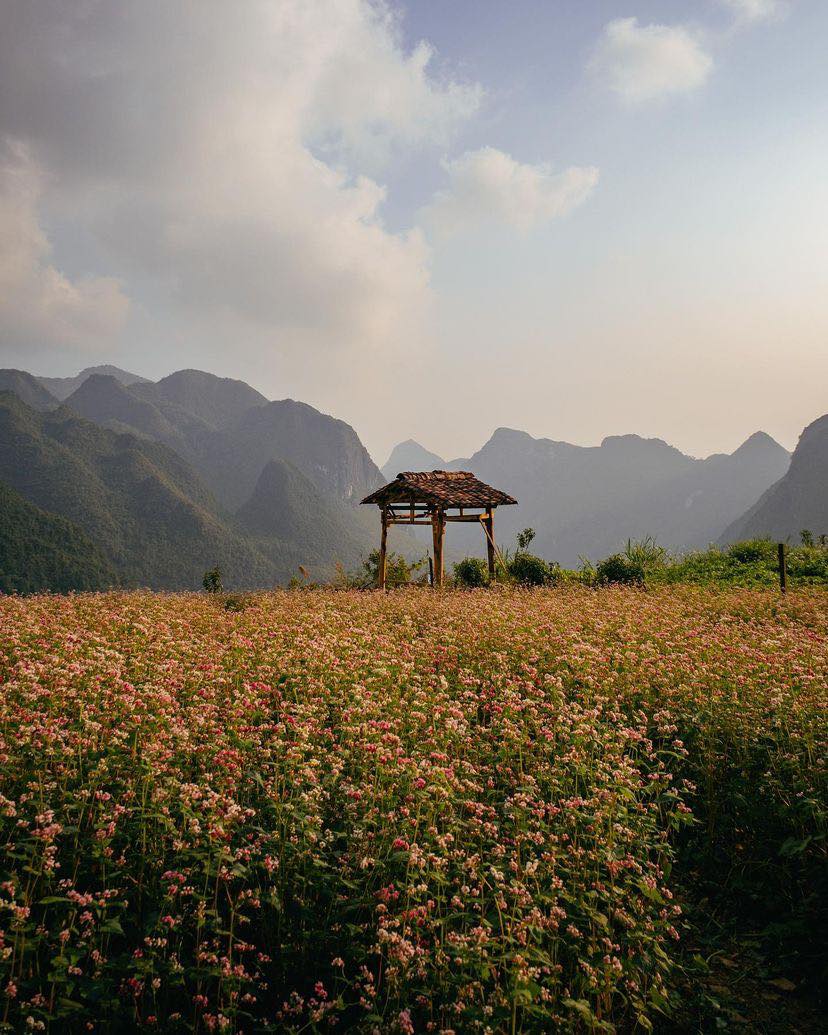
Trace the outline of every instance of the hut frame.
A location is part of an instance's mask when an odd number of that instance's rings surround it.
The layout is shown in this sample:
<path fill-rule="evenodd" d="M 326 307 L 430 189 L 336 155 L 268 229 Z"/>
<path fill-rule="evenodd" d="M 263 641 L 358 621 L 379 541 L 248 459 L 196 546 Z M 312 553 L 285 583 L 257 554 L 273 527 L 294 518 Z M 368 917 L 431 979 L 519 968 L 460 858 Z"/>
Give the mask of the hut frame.
<path fill-rule="evenodd" d="M 494 511 L 498 505 L 514 505 L 518 502 L 511 496 L 480 481 L 470 472 L 452 472 L 435 470 L 430 472 L 402 472 L 391 482 L 367 496 L 361 503 L 378 505 L 381 513 L 381 534 L 378 569 L 378 588 L 385 589 L 386 581 L 388 527 L 392 525 L 431 525 L 434 563 L 434 586 L 441 587 L 444 580 L 444 545 L 446 524 L 450 522 L 478 523 L 484 532 L 489 572 L 493 576 L 498 552 L 494 534 Z"/>

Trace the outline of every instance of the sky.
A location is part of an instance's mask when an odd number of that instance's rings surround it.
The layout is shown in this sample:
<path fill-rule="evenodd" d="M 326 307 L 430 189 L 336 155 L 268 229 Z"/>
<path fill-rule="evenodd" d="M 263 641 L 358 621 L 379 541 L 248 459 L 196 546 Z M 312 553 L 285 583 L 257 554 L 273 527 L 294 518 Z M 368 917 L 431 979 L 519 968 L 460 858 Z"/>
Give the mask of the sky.
<path fill-rule="evenodd" d="M 694 456 L 730 450 L 761 428 L 792 449 L 803 426 L 828 410 L 828 10 L 825 0 L 357 0 L 141 0 L 0 0 L 0 364 L 51 375 L 69 375 L 88 365 L 110 362 L 153 379 L 188 366 L 246 380 L 271 398 L 299 398 L 352 424 L 380 465 L 396 442 L 412 437 L 446 458 L 472 454 L 500 425 L 585 445 L 622 432 L 661 437 Z"/>

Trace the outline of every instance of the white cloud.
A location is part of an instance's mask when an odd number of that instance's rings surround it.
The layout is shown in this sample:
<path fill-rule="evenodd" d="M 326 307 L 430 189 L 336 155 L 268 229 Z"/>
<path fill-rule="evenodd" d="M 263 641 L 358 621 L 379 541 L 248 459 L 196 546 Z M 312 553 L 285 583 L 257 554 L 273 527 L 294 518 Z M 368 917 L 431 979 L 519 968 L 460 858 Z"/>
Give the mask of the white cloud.
<path fill-rule="evenodd" d="M 215 0 L 183 5 L 151 0 L 126 5 L 10 0 L 9 32 L 0 35 L 0 134 L 24 140 L 44 177 L 37 195 L 11 194 L 6 208 L 27 227 L 41 282 L 61 276 L 44 263 L 48 248 L 37 224 L 40 203 L 93 238 L 123 275 L 141 283 L 155 310 L 170 312 L 190 336 L 222 337 L 273 352 L 323 352 L 337 346 L 371 351 L 399 338 L 399 327 L 412 325 L 428 304 L 428 250 L 420 233 L 390 233 L 379 212 L 385 195 L 376 174 L 399 147 L 441 146 L 480 103 L 481 89 L 439 77 L 427 45 L 404 49 L 394 16 L 381 0 L 255 0 L 241 5 Z M 118 285 L 105 279 L 71 283 L 62 278 L 35 301 L 35 309 L 53 310 L 58 296 L 72 296 L 77 313 L 117 308 Z M 22 261 L 9 237 L 6 265 Z"/>
<path fill-rule="evenodd" d="M 598 170 L 593 167 L 573 167 L 557 173 L 548 163 L 534 164 L 520 163 L 504 152 L 491 147 L 484 147 L 443 163 L 450 181 L 447 189 L 438 193 L 424 212 L 425 223 L 438 235 L 444 236 L 484 222 L 500 222 L 524 232 L 566 214 L 586 199 L 598 181 Z"/>
<path fill-rule="evenodd" d="M 42 175 L 23 144 L 7 140 L 0 151 L 0 336 L 7 344 L 28 346 L 51 342 L 64 346 L 94 349 L 111 345 L 123 326 L 130 305 L 118 281 L 111 277 L 86 277 L 70 279 L 51 263 L 51 244 L 38 220 L 38 203 L 43 187 Z"/>
<path fill-rule="evenodd" d="M 747 24 L 775 20 L 785 16 L 788 12 L 788 4 L 780 0 L 720 0 L 720 3 L 732 12 L 738 23 Z"/>
<path fill-rule="evenodd" d="M 693 91 L 705 83 L 713 67 L 713 61 L 698 35 L 689 28 L 681 25 L 670 26 L 656 24 L 640 25 L 635 17 L 615 19 L 607 24 L 590 62 L 591 70 L 624 101 L 632 104 L 650 101 Z"/>

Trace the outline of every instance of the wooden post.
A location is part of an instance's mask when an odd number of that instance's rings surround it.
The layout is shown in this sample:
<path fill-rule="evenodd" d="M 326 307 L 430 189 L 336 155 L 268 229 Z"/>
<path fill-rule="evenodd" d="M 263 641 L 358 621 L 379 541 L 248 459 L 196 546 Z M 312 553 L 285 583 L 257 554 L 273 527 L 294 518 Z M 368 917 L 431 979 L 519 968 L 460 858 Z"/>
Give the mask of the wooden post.
<path fill-rule="evenodd" d="M 486 522 L 487 528 L 483 528 L 486 535 L 487 554 L 489 575 L 493 578 L 495 574 L 495 559 L 494 520 L 494 510 L 490 505 L 486 511 Z"/>
<path fill-rule="evenodd" d="M 787 589 L 787 572 L 786 551 L 785 544 L 781 542 L 777 544 L 778 548 L 778 562 L 780 589 L 782 593 L 786 593 Z"/>
<path fill-rule="evenodd" d="M 388 518 L 388 513 L 387 508 L 383 507 L 381 514 L 381 538 L 378 567 L 378 588 L 385 591 L 386 585 L 386 570 L 387 548 Z"/>
<path fill-rule="evenodd" d="M 429 580 L 429 585 L 433 587 L 434 583 L 434 570 L 433 561 L 431 555 L 428 556 Z"/>
<path fill-rule="evenodd" d="M 442 586 L 444 573 L 443 550 L 445 527 L 445 522 L 444 515 L 441 509 L 435 509 L 432 516 L 433 547 L 434 561 L 434 584 L 438 589 Z"/>

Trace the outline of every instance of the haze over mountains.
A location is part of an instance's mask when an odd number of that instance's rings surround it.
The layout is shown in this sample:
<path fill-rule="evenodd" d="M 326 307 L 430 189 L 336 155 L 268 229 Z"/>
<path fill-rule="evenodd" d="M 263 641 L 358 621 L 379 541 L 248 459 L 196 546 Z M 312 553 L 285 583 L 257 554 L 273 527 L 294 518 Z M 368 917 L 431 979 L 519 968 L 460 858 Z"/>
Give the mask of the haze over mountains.
<path fill-rule="evenodd" d="M 111 366 L 89 369 L 72 378 L 39 378 L 18 369 L 0 371 L 0 589 L 93 588 L 114 584 L 174 588 L 196 588 L 205 569 L 218 563 L 228 586 L 266 586 L 285 581 L 302 565 L 317 577 L 330 577 L 337 561 L 354 568 L 377 543 L 375 510 L 357 506 L 364 496 L 402 470 L 465 469 L 515 496 L 521 505 L 503 509 L 497 519 L 498 539 L 508 544 L 522 527 L 535 527 L 537 552 L 568 567 L 584 556 L 597 559 L 622 547 L 627 539 L 651 535 L 676 551 L 763 533 L 787 539 L 806 527 L 818 534 L 828 530 L 828 415 L 805 430 L 793 458 L 767 434 L 756 432 L 733 453 L 693 459 L 661 440 L 629 435 L 607 437 L 599 446 L 583 447 L 500 427 L 472 457 L 446 461 L 409 439 L 396 447 L 381 473 L 351 426 L 296 400 L 269 400 L 244 382 L 186 369 L 154 382 Z M 482 552 L 479 530 L 454 525 L 448 546 L 452 556 Z M 413 539 L 397 528 L 392 549 L 417 550 Z"/>
<path fill-rule="evenodd" d="M 154 384 L 114 368 L 88 370 L 62 402 L 50 394 L 42 381 L 23 371 L 0 371 L 0 481 L 43 512 L 69 521 L 78 544 L 94 544 L 120 584 L 170 588 L 197 588 L 205 569 L 218 563 L 228 586 L 265 586 L 287 581 L 302 565 L 315 577 L 330 577 L 337 561 L 355 567 L 375 544 L 372 521 L 355 504 L 383 480 L 354 431 L 344 423 L 293 400 L 270 402 L 245 383 L 195 371 L 180 371 Z M 23 555 L 19 537 L 4 556 L 6 566 Z M 31 565 L 18 578 L 29 588 Z"/>
<path fill-rule="evenodd" d="M 730 542 L 758 536 L 768 536 L 781 541 L 806 528 L 816 535 L 828 534 L 828 414 L 809 424 L 802 433 L 785 475 L 765 492 L 753 507 L 726 529 L 721 542 Z"/>
<path fill-rule="evenodd" d="M 598 447 L 585 447 L 547 439 L 536 439 L 524 432 L 500 427 L 480 450 L 468 458 L 445 461 L 409 440 L 394 449 L 384 474 L 402 458 L 416 467 L 474 470 L 475 475 L 518 498 L 520 507 L 503 509 L 497 520 L 499 538 L 510 540 L 521 527 L 532 526 L 537 532 L 534 549 L 566 566 L 576 565 L 580 557 L 600 558 L 623 547 L 627 539 L 653 535 L 663 544 L 677 550 L 708 546 L 770 486 L 785 474 L 791 458 L 787 451 L 767 435 L 758 431 L 732 454 L 718 454 L 699 461 L 660 440 L 631 435 L 607 437 Z M 465 529 L 453 537 L 470 548 L 477 545 L 474 533 Z"/>

